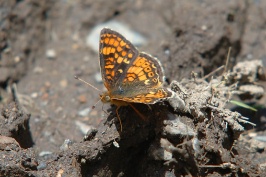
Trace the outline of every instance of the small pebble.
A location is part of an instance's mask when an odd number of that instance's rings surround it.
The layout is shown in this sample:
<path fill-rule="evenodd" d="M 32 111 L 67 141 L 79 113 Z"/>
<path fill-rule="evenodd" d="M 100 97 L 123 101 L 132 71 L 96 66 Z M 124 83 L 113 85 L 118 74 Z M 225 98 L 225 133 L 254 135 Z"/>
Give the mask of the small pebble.
<path fill-rule="evenodd" d="M 20 62 L 21 60 L 22 59 L 18 56 L 17 55 L 14 59 L 16 63 Z"/>
<path fill-rule="evenodd" d="M 62 177 L 62 176 L 64 172 L 64 170 L 62 169 L 60 169 L 57 174 L 56 177 Z"/>
<path fill-rule="evenodd" d="M 56 58 L 56 54 L 55 50 L 51 49 L 48 49 L 46 52 L 46 57 L 49 59 L 55 59 Z"/>
<path fill-rule="evenodd" d="M 78 101 L 83 104 L 84 103 L 88 102 L 87 101 L 87 99 L 86 95 L 83 94 L 83 95 L 78 96 Z"/>
<path fill-rule="evenodd" d="M 19 146 L 18 142 L 13 138 L 12 137 L 2 136 L 0 134 L 0 149 L 4 148 L 5 147 L 11 146 L 13 144 Z"/>
<path fill-rule="evenodd" d="M 60 85 L 62 88 L 66 88 L 68 85 L 67 79 L 66 81 L 65 79 L 60 81 Z"/>
<path fill-rule="evenodd" d="M 192 140 L 192 144 L 193 142 L 192 146 L 196 154 L 199 154 L 200 152 L 200 143 L 198 138 L 194 137 Z"/>
<path fill-rule="evenodd" d="M 43 100 L 47 100 L 49 96 L 49 94 L 48 93 L 44 93 L 41 98 Z"/>
<path fill-rule="evenodd" d="M 9 47 L 6 48 L 2 51 L 5 53 L 10 53 L 11 52 L 11 48 Z"/>
<path fill-rule="evenodd" d="M 98 111 L 96 110 L 92 110 L 90 113 L 91 116 L 97 116 L 98 115 Z"/>
<path fill-rule="evenodd" d="M 63 108 L 60 106 L 56 108 L 55 113 L 59 113 L 63 111 Z"/>
<path fill-rule="evenodd" d="M 86 135 L 88 131 L 90 131 L 93 127 L 86 124 L 80 121 L 75 121 L 75 123 L 78 128 L 82 133 L 84 135 Z"/>
<path fill-rule="evenodd" d="M 38 97 L 38 93 L 36 92 L 34 92 L 31 94 L 31 98 L 37 98 Z"/>
<path fill-rule="evenodd" d="M 33 70 L 33 72 L 38 74 L 43 73 L 43 68 L 41 67 L 35 67 Z"/>
<path fill-rule="evenodd" d="M 86 134 L 83 139 L 85 141 L 89 141 L 93 139 L 98 131 L 96 128 L 92 127 Z"/>
<path fill-rule="evenodd" d="M 82 117 L 88 116 L 88 115 L 91 110 L 91 108 L 86 108 L 78 112 L 78 115 Z"/>
<path fill-rule="evenodd" d="M 118 143 L 117 143 L 114 139 L 113 144 L 116 148 L 119 148 L 120 147 Z"/>
<path fill-rule="evenodd" d="M 64 151 L 65 150 L 69 149 L 69 148 L 73 143 L 70 139 L 66 139 L 62 145 L 60 146 L 60 150 Z"/>
<path fill-rule="evenodd" d="M 48 165 L 44 162 L 40 162 L 38 166 L 37 165 L 37 170 L 42 170 L 46 168 L 47 166 Z"/>
<path fill-rule="evenodd" d="M 201 26 L 201 29 L 204 31 L 208 30 L 207 29 L 207 27 L 208 26 L 205 25 Z"/>
<path fill-rule="evenodd" d="M 43 151 L 39 153 L 39 156 L 42 157 L 49 155 L 51 155 L 53 153 L 49 151 Z"/>
<path fill-rule="evenodd" d="M 86 163 L 86 159 L 82 158 L 81 161 L 82 164 L 85 164 Z"/>
<path fill-rule="evenodd" d="M 73 43 L 75 44 L 72 44 L 72 49 L 75 50 L 79 49 L 80 47 L 77 43 Z"/>
<path fill-rule="evenodd" d="M 50 86 L 51 88 L 51 83 L 48 81 L 45 82 L 45 87 L 49 88 Z"/>
<path fill-rule="evenodd" d="M 164 51 L 166 55 L 170 55 L 170 50 L 169 49 L 165 49 L 165 51 Z"/>
<path fill-rule="evenodd" d="M 250 137 L 254 137 L 257 136 L 257 133 L 253 132 L 252 132 L 248 133 L 249 138 Z"/>

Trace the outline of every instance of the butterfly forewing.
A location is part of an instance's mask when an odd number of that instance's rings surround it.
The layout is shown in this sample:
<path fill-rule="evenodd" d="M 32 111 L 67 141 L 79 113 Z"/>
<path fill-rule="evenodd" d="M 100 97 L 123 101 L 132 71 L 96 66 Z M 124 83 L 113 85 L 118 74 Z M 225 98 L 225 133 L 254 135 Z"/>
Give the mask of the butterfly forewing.
<path fill-rule="evenodd" d="M 132 60 L 134 60 L 138 55 L 138 50 L 126 39 L 120 34 L 112 30 L 105 28 L 101 31 L 100 38 L 100 47 L 99 45 L 100 53 L 100 64 L 102 76 L 105 85 L 108 90 L 112 89 L 115 85 L 119 84 L 119 79 L 123 76 L 127 69 L 131 64 Z"/>

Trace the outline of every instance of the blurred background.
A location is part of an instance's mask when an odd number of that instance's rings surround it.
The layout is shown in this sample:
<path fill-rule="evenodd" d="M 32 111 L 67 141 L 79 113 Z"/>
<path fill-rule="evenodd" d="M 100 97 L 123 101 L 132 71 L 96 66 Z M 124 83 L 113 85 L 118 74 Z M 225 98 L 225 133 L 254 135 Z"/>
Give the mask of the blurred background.
<path fill-rule="evenodd" d="M 255 0 L 251 1 L 236 0 L 232 1 L 222 1 L 200 0 L 196 1 L 174 0 L 114 0 L 110 1 L 100 0 L 48 0 L 44 1 L 26 0 L 0 1 L 0 48 L 1 52 L 0 65 L 0 108 L 10 100 L 11 90 L 15 90 L 17 96 L 16 98 L 25 111 L 31 114 L 30 127 L 35 148 L 37 152 L 50 151 L 57 151 L 66 138 L 76 142 L 81 141 L 85 133 L 92 128 L 97 126 L 108 117 L 102 109 L 106 110 L 109 105 L 98 104 L 95 109 L 90 109 L 99 99 L 99 92 L 74 79 L 75 74 L 100 89 L 104 90 L 101 78 L 98 55 L 99 33 L 103 27 L 108 27 L 119 32 L 137 46 L 140 51 L 144 51 L 158 58 L 162 63 L 165 70 L 166 80 L 168 84 L 172 81 L 191 77 L 191 71 L 198 73 L 199 77 L 203 76 L 225 64 L 229 46 L 232 48 L 229 64 L 230 68 L 239 61 L 261 59 L 265 64 L 266 58 L 265 52 L 266 48 L 266 1 Z M 265 105 L 265 99 L 260 99 L 260 103 Z"/>

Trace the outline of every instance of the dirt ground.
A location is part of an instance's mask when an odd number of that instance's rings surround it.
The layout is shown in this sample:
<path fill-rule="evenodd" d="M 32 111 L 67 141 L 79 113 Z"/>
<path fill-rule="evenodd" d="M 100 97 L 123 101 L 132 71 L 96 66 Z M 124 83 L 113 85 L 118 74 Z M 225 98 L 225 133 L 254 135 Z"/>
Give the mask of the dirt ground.
<path fill-rule="evenodd" d="M 265 126 L 266 120 L 265 97 L 264 93 L 265 79 L 264 67 L 266 62 L 266 1 L 220 1 L 150 0 L 125 1 L 121 0 L 106 1 L 80 0 L 43 1 L 27 0 L 0 1 L 0 110 L 0 176 L 147 176 L 266 176 L 266 135 Z M 131 107 L 122 107 L 119 111 L 123 127 L 121 133 L 114 106 L 97 104 L 94 110 L 90 108 L 99 100 L 99 92 L 75 79 L 76 75 L 90 83 L 101 90 L 105 89 L 99 77 L 100 73 L 98 53 L 86 41 L 95 27 L 114 23 L 122 24 L 121 33 L 127 38 L 122 29 L 127 28 L 134 34 L 142 36 L 143 42 L 137 45 L 139 51 L 144 51 L 158 58 L 161 62 L 165 71 L 166 82 L 165 87 L 171 88 L 175 93 L 175 97 L 150 106 L 139 104 L 134 105 L 138 111 L 144 114 L 148 121 L 143 121 Z M 241 102 L 253 107 L 245 109 Z M 99 46 L 99 41 L 95 41 L 95 46 Z M 228 58 L 228 51 L 231 46 L 231 52 Z M 256 107 L 257 111 L 251 110 Z M 236 100 L 233 104 L 231 100 Z"/>

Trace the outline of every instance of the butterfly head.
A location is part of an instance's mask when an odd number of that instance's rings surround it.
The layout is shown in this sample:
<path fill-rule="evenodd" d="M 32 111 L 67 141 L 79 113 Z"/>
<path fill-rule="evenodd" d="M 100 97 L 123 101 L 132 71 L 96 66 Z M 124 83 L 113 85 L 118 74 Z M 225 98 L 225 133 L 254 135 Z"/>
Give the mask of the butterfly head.
<path fill-rule="evenodd" d="M 103 94 L 100 94 L 100 98 L 103 103 L 106 103 L 111 102 L 111 99 L 108 92 L 104 92 Z"/>

